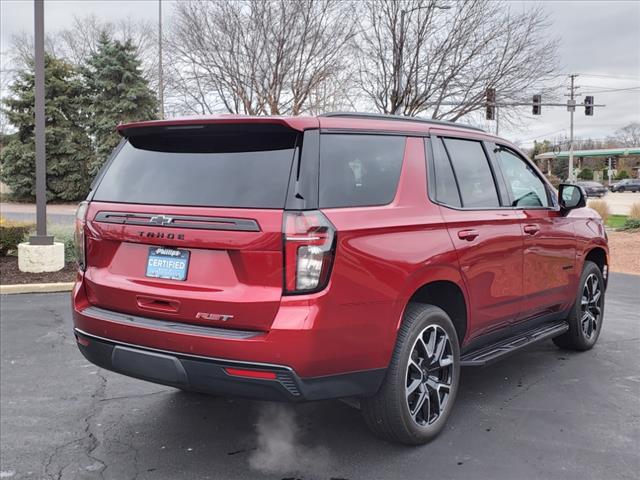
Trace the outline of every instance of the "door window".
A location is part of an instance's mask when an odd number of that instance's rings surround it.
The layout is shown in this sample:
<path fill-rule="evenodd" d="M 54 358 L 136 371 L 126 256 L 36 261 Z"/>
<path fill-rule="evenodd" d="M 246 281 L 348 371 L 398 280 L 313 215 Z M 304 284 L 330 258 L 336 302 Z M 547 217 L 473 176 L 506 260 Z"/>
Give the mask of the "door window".
<path fill-rule="evenodd" d="M 512 206 L 524 208 L 531 207 L 548 207 L 549 205 L 547 192 L 544 184 L 529 164 L 516 154 L 503 148 L 499 148 L 497 157 L 507 184 L 507 188 L 511 191 Z"/>
<path fill-rule="evenodd" d="M 498 208 L 500 204 L 492 172 L 481 142 L 477 141 L 448 138 L 443 140 L 449 155 L 458 184 L 462 201 L 462 206 L 466 208 Z"/>

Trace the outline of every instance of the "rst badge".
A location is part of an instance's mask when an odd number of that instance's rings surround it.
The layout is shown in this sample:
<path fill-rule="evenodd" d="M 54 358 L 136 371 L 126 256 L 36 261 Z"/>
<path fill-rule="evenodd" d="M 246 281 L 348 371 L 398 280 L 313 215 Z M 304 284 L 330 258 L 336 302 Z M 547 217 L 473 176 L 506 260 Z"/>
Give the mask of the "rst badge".
<path fill-rule="evenodd" d="M 233 315 L 229 315 L 221 314 L 206 312 L 198 312 L 196 315 L 196 319 L 206 320 L 211 321 L 220 321 L 225 322 L 233 319 L 234 317 Z"/>

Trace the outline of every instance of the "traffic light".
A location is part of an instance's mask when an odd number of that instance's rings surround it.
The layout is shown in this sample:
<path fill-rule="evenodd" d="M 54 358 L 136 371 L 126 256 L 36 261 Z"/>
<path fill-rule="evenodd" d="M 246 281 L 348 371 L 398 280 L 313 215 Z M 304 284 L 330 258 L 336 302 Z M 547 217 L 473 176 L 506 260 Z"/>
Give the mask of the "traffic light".
<path fill-rule="evenodd" d="M 611 168 L 612 170 L 616 170 L 617 168 L 617 157 L 612 157 L 611 160 Z"/>
<path fill-rule="evenodd" d="M 542 112 L 542 95 L 534 95 L 533 98 L 533 107 L 532 111 L 534 115 L 540 115 Z"/>
<path fill-rule="evenodd" d="M 593 116 L 594 106 L 594 97 L 592 96 L 585 96 L 584 105 L 585 103 L 585 115 L 589 116 Z"/>
<path fill-rule="evenodd" d="M 486 120 L 495 120 L 495 101 L 496 97 L 494 88 L 486 88 Z"/>

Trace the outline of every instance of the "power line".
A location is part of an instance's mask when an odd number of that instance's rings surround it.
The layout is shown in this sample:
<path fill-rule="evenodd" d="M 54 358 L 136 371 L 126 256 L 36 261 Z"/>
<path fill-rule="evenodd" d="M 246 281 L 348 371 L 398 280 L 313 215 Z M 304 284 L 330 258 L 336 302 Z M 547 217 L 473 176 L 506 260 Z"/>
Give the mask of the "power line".
<path fill-rule="evenodd" d="M 582 73 L 581 76 L 591 77 L 604 78 L 626 79 L 635 80 L 639 80 L 640 82 L 640 77 L 624 76 L 617 75 L 595 74 L 590 74 Z"/>
<path fill-rule="evenodd" d="M 636 87 L 633 87 L 614 89 L 592 90 L 583 92 L 584 93 L 601 93 L 620 92 L 629 91 L 640 90 L 640 86 Z M 595 86 L 590 87 L 594 89 Z"/>

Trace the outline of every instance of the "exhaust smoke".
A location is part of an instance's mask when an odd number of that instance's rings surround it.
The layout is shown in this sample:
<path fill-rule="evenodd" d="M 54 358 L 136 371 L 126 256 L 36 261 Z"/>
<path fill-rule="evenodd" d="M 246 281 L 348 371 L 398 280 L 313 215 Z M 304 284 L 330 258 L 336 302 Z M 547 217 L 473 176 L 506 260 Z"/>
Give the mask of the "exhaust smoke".
<path fill-rule="evenodd" d="M 256 426 L 257 440 L 257 448 L 249 458 L 250 468 L 266 473 L 302 473 L 315 476 L 321 473 L 326 473 L 329 469 L 330 454 L 328 449 L 323 447 L 309 447 L 302 445 L 301 440 L 302 433 L 292 406 L 281 404 L 272 403 L 262 405 Z"/>

